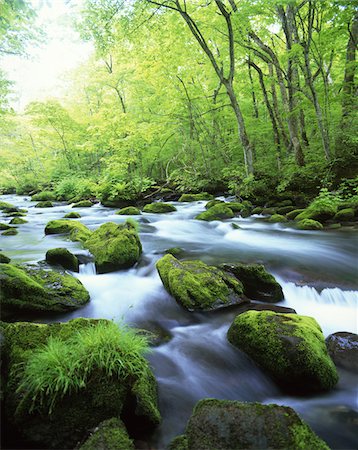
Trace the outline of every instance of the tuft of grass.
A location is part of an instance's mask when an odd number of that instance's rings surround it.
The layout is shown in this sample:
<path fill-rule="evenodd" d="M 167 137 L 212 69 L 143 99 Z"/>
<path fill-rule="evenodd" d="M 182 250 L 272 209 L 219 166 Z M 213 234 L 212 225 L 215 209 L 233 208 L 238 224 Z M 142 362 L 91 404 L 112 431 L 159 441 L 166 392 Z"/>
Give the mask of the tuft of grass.
<path fill-rule="evenodd" d="M 50 414 L 56 403 L 66 395 L 86 388 L 92 374 L 100 372 L 105 376 L 110 377 L 115 376 L 121 380 L 125 380 L 130 377 L 136 377 L 148 369 L 148 364 L 144 357 L 145 353 L 149 351 L 148 338 L 144 335 L 139 334 L 138 330 L 132 329 L 125 325 L 119 326 L 113 322 L 103 321 L 94 326 L 80 330 L 65 341 L 52 336 L 45 345 L 31 353 L 26 363 L 20 366 L 20 382 L 16 392 L 23 396 L 23 401 L 30 401 L 30 413 L 35 409 L 47 409 Z"/>

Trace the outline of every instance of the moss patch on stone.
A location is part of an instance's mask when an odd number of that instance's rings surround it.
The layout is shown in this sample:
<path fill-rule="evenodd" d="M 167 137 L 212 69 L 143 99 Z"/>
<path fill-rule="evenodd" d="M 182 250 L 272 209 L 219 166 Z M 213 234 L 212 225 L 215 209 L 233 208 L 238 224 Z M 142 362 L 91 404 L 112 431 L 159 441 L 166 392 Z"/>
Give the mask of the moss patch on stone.
<path fill-rule="evenodd" d="M 92 253 L 95 258 L 96 267 L 99 273 L 109 272 L 110 271 L 132 267 L 140 258 L 142 251 L 141 243 L 137 232 L 134 226 L 129 222 L 122 224 L 117 224 L 109 222 L 104 224 L 91 234 L 84 244 L 87 249 Z"/>
<path fill-rule="evenodd" d="M 181 305 L 190 311 L 199 310 L 212 310 L 235 304 L 239 304 L 246 301 L 243 295 L 243 286 L 235 277 L 215 267 L 209 266 L 200 261 L 179 261 L 173 255 L 168 254 L 159 260 L 156 265 L 159 274 L 165 288 L 175 299 Z"/>
<path fill-rule="evenodd" d="M 79 447 L 79 450 L 134 450 L 135 448 L 133 442 L 129 437 L 126 429 L 122 421 L 116 417 L 102 422 L 94 431 L 84 444 Z"/>
<path fill-rule="evenodd" d="M 74 241 L 78 241 L 83 242 L 87 240 L 91 235 L 91 231 L 84 225 L 80 222 L 63 219 L 53 220 L 47 223 L 45 230 L 45 235 L 52 234 L 69 234 L 69 238 Z"/>
<path fill-rule="evenodd" d="M 46 254 L 46 261 L 50 264 L 55 265 L 59 265 L 66 269 L 73 271 L 78 272 L 79 268 L 79 262 L 76 256 L 71 253 L 70 251 L 65 248 L 55 248 L 47 251 Z"/>
<path fill-rule="evenodd" d="M 314 318 L 292 314 L 279 314 L 268 311 L 249 311 L 236 317 L 228 331 L 228 339 L 230 343 L 246 353 L 275 379 L 281 387 L 298 392 L 313 392 L 326 391 L 332 389 L 338 381 L 337 371 L 327 352 L 322 331 Z"/>
<path fill-rule="evenodd" d="M 23 224 L 28 223 L 28 221 L 20 217 L 16 217 L 12 219 L 11 218 L 10 224 L 15 225 Z"/>
<path fill-rule="evenodd" d="M 298 215 L 304 211 L 304 209 L 295 209 L 291 211 L 287 213 L 286 212 L 286 216 L 288 220 L 294 220 Z"/>
<path fill-rule="evenodd" d="M 83 200 L 73 204 L 72 206 L 73 208 L 78 207 L 89 207 L 93 206 L 93 203 L 91 201 L 87 200 Z"/>
<path fill-rule="evenodd" d="M 116 212 L 116 214 L 121 215 L 140 215 L 141 213 L 141 211 L 137 208 L 133 206 L 130 206 L 123 208 Z"/>
<path fill-rule="evenodd" d="M 178 201 L 181 202 L 190 202 L 206 200 L 210 200 L 214 199 L 214 196 L 206 192 L 201 192 L 203 193 L 191 194 L 182 194 Z"/>
<path fill-rule="evenodd" d="M 0 223 L 0 224 L 0 230 L 7 230 L 12 228 L 14 228 L 9 225 L 10 224 Z"/>
<path fill-rule="evenodd" d="M 333 219 L 334 220 L 338 222 L 350 221 L 353 220 L 355 216 L 355 212 L 353 208 L 346 208 L 338 211 L 335 215 Z"/>
<path fill-rule="evenodd" d="M 160 202 L 156 202 L 154 203 L 148 204 L 144 206 L 143 211 L 143 212 L 150 213 L 165 213 L 172 212 L 176 211 L 176 209 L 173 205 L 166 203 Z"/>
<path fill-rule="evenodd" d="M 52 202 L 50 201 L 42 201 L 38 203 L 35 206 L 35 208 L 47 208 L 52 207 L 54 206 Z"/>
<path fill-rule="evenodd" d="M 2 316 L 8 318 L 19 312 L 30 312 L 34 311 L 51 312 L 55 312 L 70 311 L 81 307 L 89 301 L 89 294 L 80 281 L 66 274 L 40 269 L 36 266 L 19 266 L 11 264 L 0 264 L 1 296 L 0 298 L 1 302 Z"/>
<path fill-rule="evenodd" d="M 309 219 L 305 219 L 298 221 L 298 223 L 296 225 L 297 228 L 301 230 L 321 230 L 323 229 L 323 225 L 319 222 L 315 220 Z"/>
<path fill-rule="evenodd" d="M 55 194 L 53 192 L 49 191 L 43 191 L 42 192 L 32 195 L 31 200 L 32 201 L 54 201 L 56 198 Z"/>
<path fill-rule="evenodd" d="M 15 228 L 11 228 L 1 233 L 4 236 L 10 236 L 17 235 L 18 233 L 18 232 Z"/>
<path fill-rule="evenodd" d="M 272 223 L 282 223 L 287 222 L 287 218 L 285 216 L 278 214 L 273 214 L 269 219 L 268 221 Z"/>
<path fill-rule="evenodd" d="M 0 263 L 5 264 L 9 263 L 11 260 L 11 259 L 2 253 L 0 253 Z"/>
<path fill-rule="evenodd" d="M 274 276 L 267 272 L 264 266 L 259 264 L 244 264 L 239 263 L 235 264 L 224 264 L 220 267 L 224 270 L 232 273 L 235 277 L 241 281 L 244 287 L 244 294 L 251 299 L 274 303 L 283 300 L 284 297 L 281 285 L 276 280 Z"/>
<path fill-rule="evenodd" d="M 222 204 L 225 203 L 225 202 L 221 200 L 214 199 L 209 201 L 208 202 L 205 206 L 206 209 L 208 209 L 218 204 Z"/>
<path fill-rule="evenodd" d="M 235 213 L 237 212 L 238 213 L 242 211 L 242 210 L 248 208 L 246 207 L 248 206 L 241 202 L 229 202 L 225 204 L 228 207 Z"/>
<path fill-rule="evenodd" d="M 203 399 L 197 403 L 187 425 L 185 435 L 173 441 L 169 448 L 173 450 L 195 450 L 199 449 L 212 450 L 245 449 L 282 449 L 293 450 L 302 449 L 329 450 L 328 446 L 301 420 L 294 410 L 288 407 L 271 404 L 267 405 L 234 401 L 210 399 Z"/>
<path fill-rule="evenodd" d="M 68 219 L 81 218 L 81 214 L 77 212 L 74 211 L 72 212 L 67 213 L 64 217 L 64 219 Z"/>
<path fill-rule="evenodd" d="M 194 218 L 197 220 L 209 221 L 218 220 L 232 218 L 234 217 L 234 214 L 232 210 L 225 204 L 220 203 L 213 206 L 207 210 L 201 213 Z"/>

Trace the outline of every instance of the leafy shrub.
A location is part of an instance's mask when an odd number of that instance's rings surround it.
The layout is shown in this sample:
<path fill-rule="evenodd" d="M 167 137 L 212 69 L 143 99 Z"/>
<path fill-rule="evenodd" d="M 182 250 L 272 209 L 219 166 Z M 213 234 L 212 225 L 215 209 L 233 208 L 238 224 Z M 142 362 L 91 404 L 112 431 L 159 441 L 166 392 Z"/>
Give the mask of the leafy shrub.
<path fill-rule="evenodd" d="M 60 181 L 57 185 L 55 189 L 56 194 L 59 199 L 76 201 L 85 200 L 91 198 L 96 197 L 98 189 L 98 185 L 91 180 L 87 179 L 83 179 L 75 177 L 67 177 Z"/>
<path fill-rule="evenodd" d="M 140 194 L 147 191 L 151 187 L 156 183 L 150 178 L 146 177 L 142 178 L 135 176 L 131 180 L 127 181 L 113 177 L 108 178 L 104 182 L 100 184 L 99 189 L 99 196 L 101 201 L 118 201 L 116 200 L 128 201 L 137 199 Z"/>
<path fill-rule="evenodd" d="M 24 366 L 19 367 L 21 380 L 17 392 L 23 394 L 25 399 L 31 399 L 31 411 L 35 408 L 46 408 L 51 413 L 56 403 L 66 395 L 79 390 L 85 388 L 93 373 L 100 371 L 106 376 L 110 377 L 114 376 L 122 380 L 140 375 L 147 367 L 147 363 L 143 356 L 148 350 L 148 342 L 146 337 L 125 325 L 119 326 L 113 322 L 98 322 L 96 326 L 83 329 L 79 331 L 66 340 L 52 337 L 44 346 L 32 352 Z"/>

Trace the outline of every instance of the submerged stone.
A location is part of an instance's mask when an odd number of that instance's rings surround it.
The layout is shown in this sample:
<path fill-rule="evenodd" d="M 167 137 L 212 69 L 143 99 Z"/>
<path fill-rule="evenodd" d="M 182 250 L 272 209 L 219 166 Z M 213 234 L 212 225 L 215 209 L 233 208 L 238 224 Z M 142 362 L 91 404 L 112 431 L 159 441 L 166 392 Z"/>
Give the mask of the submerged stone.
<path fill-rule="evenodd" d="M 78 272 L 79 268 L 79 262 L 76 256 L 71 253 L 70 251 L 65 248 L 56 248 L 46 251 L 46 261 L 50 264 L 59 265 L 66 269 L 73 271 Z"/>
<path fill-rule="evenodd" d="M 237 316 L 228 330 L 228 339 L 230 343 L 246 353 L 259 365 L 270 374 L 275 381 L 282 387 L 294 392 L 317 392 L 331 390 L 338 381 L 337 371 L 327 351 L 322 331 L 317 323 L 313 318 L 294 314 L 279 314 L 267 311 L 249 311 Z"/>
<path fill-rule="evenodd" d="M 175 299 L 179 304 L 190 311 L 199 310 L 205 311 L 217 309 L 235 304 L 239 304 L 247 301 L 243 294 L 243 286 L 234 276 L 223 271 L 215 267 L 209 266 L 200 261 L 179 261 L 173 255 L 168 254 L 159 260 L 156 266 L 161 279 L 165 288 Z"/>
<path fill-rule="evenodd" d="M 328 446 L 314 433 L 306 423 L 302 421 L 292 408 L 273 404 L 264 405 L 259 403 L 250 403 L 235 401 L 211 399 L 204 399 L 197 402 L 186 428 L 185 435 L 175 438 L 170 445 L 170 450 L 217 450 L 240 449 L 272 449 L 293 450 L 302 449 L 329 450 Z"/>
<path fill-rule="evenodd" d="M 6 230 L 14 228 L 9 225 L 10 224 L 0 223 L 0 224 L 0 230 Z"/>
<path fill-rule="evenodd" d="M 84 245 L 92 254 L 95 258 L 96 269 L 99 273 L 103 273 L 131 267 L 139 260 L 142 252 L 142 246 L 138 234 L 134 225 L 128 221 L 123 224 L 116 224 L 112 222 L 105 223 L 92 233 L 89 238 L 85 241 Z"/>
<path fill-rule="evenodd" d="M 8 229 L 5 231 L 1 233 L 4 236 L 12 236 L 18 234 L 18 230 L 17 229 L 12 227 L 13 228 Z"/>
<path fill-rule="evenodd" d="M 144 206 L 143 211 L 143 212 L 150 213 L 165 213 L 172 212 L 176 211 L 176 209 L 173 205 L 166 203 L 160 202 L 156 202 L 154 203 L 148 204 Z"/>
<path fill-rule="evenodd" d="M 234 264 L 224 264 L 219 267 L 233 274 L 237 279 L 241 281 L 244 287 L 244 294 L 251 299 L 274 303 L 283 300 L 284 297 L 281 285 L 276 280 L 274 276 L 267 272 L 264 266 L 260 264 L 245 264 L 238 263 Z"/>
<path fill-rule="evenodd" d="M 28 221 L 20 217 L 16 217 L 12 219 L 11 218 L 10 224 L 15 225 L 28 223 Z"/>
<path fill-rule="evenodd" d="M 89 295 L 87 291 L 79 280 L 67 274 L 44 270 L 34 266 L 21 266 L 10 264 L 0 264 L 1 298 L 0 297 L 2 314 L 2 318 L 9 318 L 19 313 L 23 313 L 36 311 L 43 312 L 55 312 L 70 311 L 77 309 L 85 304 L 89 301 Z"/>

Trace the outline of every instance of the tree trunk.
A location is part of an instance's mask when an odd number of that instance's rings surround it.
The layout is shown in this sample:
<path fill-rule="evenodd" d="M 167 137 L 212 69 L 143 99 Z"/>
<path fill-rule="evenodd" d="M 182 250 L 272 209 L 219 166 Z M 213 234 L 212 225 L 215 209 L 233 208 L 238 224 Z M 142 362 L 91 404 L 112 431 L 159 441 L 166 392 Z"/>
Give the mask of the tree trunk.
<path fill-rule="evenodd" d="M 356 89 L 354 81 L 355 75 L 356 63 L 356 52 L 358 40 L 358 12 L 356 12 L 352 20 L 351 25 L 349 31 L 349 39 L 347 44 L 345 68 L 343 86 L 342 113 L 343 121 L 354 109 Z"/>

